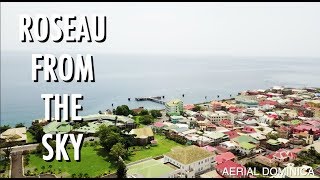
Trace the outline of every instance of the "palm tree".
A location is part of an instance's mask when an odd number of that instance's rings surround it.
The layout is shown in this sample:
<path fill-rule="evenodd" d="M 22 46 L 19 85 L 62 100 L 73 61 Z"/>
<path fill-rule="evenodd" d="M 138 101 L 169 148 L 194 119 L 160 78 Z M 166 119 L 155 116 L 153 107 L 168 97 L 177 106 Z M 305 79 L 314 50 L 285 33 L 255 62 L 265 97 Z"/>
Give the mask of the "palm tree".
<path fill-rule="evenodd" d="M 115 119 L 115 127 L 117 124 L 118 116 L 116 116 Z"/>

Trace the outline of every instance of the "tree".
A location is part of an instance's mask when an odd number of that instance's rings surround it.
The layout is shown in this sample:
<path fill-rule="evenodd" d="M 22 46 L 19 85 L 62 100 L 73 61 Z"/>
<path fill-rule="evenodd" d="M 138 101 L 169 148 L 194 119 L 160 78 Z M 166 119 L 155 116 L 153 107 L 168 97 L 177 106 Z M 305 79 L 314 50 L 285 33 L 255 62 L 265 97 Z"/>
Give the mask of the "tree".
<path fill-rule="evenodd" d="M 109 153 L 112 158 L 112 159 L 117 160 L 118 160 L 119 157 L 124 158 L 127 156 L 127 151 L 122 143 L 115 143 L 117 144 L 113 145 L 110 151 L 110 153 Z"/>
<path fill-rule="evenodd" d="M 153 118 L 157 118 L 162 116 L 161 112 L 159 111 L 161 110 L 151 110 L 150 112 Z"/>
<path fill-rule="evenodd" d="M 129 147 L 133 146 L 135 141 L 135 136 L 137 135 L 133 134 L 122 134 L 122 136 L 124 139 L 124 145 L 127 150 L 129 149 Z"/>
<path fill-rule="evenodd" d="M 144 115 L 146 116 L 141 116 L 139 120 L 139 122 L 145 125 L 148 125 L 152 123 L 153 121 L 153 117 L 150 115 Z"/>
<path fill-rule="evenodd" d="M 118 168 L 116 174 L 117 174 L 117 178 L 126 178 L 126 174 L 127 170 L 126 166 L 122 159 L 120 158 L 117 164 L 118 164 Z"/>
<path fill-rule="evenodd" d="M 137 116 L 138 115 L 135 111 L 131 110 L 130 109 L 130 114 L 133 116 Z"/>
<path fill-rule="evenodd" d="M 145 109 L 141 110 L 142 111 L 138 114 L 141 116 L 149 115 L 149 111 Z"/>
<path fill-rule="evenodd" d="M 126 105 L 120 105 L 122 106 L 118 106 L 115 111 L 115 114 L 118 115 L 128 116 L 130 114 L 130 110 L 128 106 Z"/>
<path fill-rule="evenodd" d="M 197 105 L 192 109 L 192 110 L 196 112 L 199 111 L 201 111 L 201 107 Z"/>
<path fill-rule="evenodd" d="M 103 146 L 105 150 L 110 151 L 110 150 L 112 147 L 114 145 L 119 142 L 122 143 L 124 142 L 123 136 L 122 138 L 120 134 L 120 129 L 115 126 L 111 126 L 101 125 L 98 130 L 97 134 L 100 139 L 100 143 L 102 147 Z"/>
<path fill-rule="evenodd" d="M 5 126 L 0 126 L 0 133 L 1 133 L 11 128 L 10 127 L 9 125 L 3 125 Z"/>
<path fill-rule="evenodd" d="M 42 143 L 42 138 L 45 133 L 43 132 L 43 128 L 39 123 L 35 123 L 29 128 L 29 132 L 34 135 L 36 141 L 40 143 L 41 141 Z"/>
<path fill-rule="evenodd" d="M 24 127 L 26 126 L 22 123 L 19 123 L 15 125 L 15 128 Z"/>
<path fill-rule="evenodd" d="M 267 134 L 268 139 L 278 139 L 279 138 L 279 134 L 277 133 L 271 133 L 271 132 Z"/>
<path fill-rule="evenodd" d="M 12 151 L 12 147 L 14 144 L 15 140 L 20 138 L 20 136 L 16 135 L 12 135 L 14 136 L 9 136 L 9 137 L 5 139 L 5 144 L 4 142 L 5 146 L 5 149 L 3 150 L 5 153 L 6 160 L 7 159 L 9 159 Z"/>

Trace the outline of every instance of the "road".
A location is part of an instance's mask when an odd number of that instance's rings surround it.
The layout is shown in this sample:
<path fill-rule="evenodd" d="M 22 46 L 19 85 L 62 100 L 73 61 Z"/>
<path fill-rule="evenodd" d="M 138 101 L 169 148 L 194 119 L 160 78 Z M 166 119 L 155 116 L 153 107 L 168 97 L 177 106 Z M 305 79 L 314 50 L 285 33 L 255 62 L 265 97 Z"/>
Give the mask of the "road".
<path fill-rule="evenodd" d="M 11 172 L 11 178 L 24 178 L 22 170 L 22 153 L 21 151 L 19 152 L 15 152 L 11 154 L 11 161 L 12 165 Z"/>

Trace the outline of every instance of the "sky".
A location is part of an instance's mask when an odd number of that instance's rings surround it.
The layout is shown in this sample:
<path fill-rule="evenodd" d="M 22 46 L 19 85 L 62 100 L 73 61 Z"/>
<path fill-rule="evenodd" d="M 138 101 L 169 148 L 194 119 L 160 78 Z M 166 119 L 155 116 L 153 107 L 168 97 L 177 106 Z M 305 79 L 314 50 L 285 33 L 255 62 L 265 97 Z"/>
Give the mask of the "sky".
<path fill-rule="evenodd" d="M 132 53 L 143 54 L 204 54 L 238 56 L 269 56 L 320 57 L 320 3 L 191 3 L 73 3 L 51 3 L 47 2 L 41 3 L 1 3 L 1 51 L 26 51 L 34 53 L 53 53 L 62 52 L 91 53 L 103 53 L 128 54 Z M 94 13 L 107 15 L 107 40 L 103 43 L 79 43 L 75 44 L 65 43 L 23 43 L 19 41 L 19 14 L 28 14 L 34 16 L 38 14 L 44 14 L 49 16 L 53 14 L 61 14 L 90 15 Z"/>

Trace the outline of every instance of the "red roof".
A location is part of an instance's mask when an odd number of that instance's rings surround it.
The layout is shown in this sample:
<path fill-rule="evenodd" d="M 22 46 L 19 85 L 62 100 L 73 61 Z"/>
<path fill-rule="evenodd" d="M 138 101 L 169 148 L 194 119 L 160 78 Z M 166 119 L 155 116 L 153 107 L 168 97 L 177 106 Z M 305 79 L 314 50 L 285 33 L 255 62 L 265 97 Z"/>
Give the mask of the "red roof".
<path fill-rule="evenodd" d="M 222 174 L 222 172 L 227 171 L 229 175 L 232 174 L 236 174 L 237 177 L 242 177 L 242 176 L 247 174 L 246 169 L 243 165 L 237 163 L 230 160 L 228 161 L 227 161 L 217 165 L 216 168 L 217 172 Z M 238 169 L 236 170 L 234 171 L 234 169 Z M 231 170 L 232 168 L 233 170 Z"/>
<path fill-rule="evenodd" d="M 229 137 L 229 139 L 232 139 L 239 136 L 239 135 L 236 130 L 231 130 L 233 131 L 224 132 L 225 135 L 226 133 Z"/>
<path fill-rule="evenodd" d="M 274 153 L 273 152 L 273 157 L 276 157 L 280 159 L 284 159 L 288 157 L 291 159 L 295 159 L 296 158 L 296 154 L 295 154 L 289 150 L 283 149 L 279 149 L 279 150 Z"/>
<path fill-rule="evenodd" d="M 155 122 L 153 125 L 156 127 L 160 128 L 164 126 L 165 125 L 161 122 Z"/>
<path fill-rule="evenodd" d="M 218 154 L 215 158 L 215 162 L 216 160 L 217 164 L 220 164 L 227 161 L 232 160 L 236 157 L 235 156 L 233 153 L 229 152 L 224 152 L 226 153 L 223 153 L 219 155 Z"/>
<path fill-rule="evenodd" d="M 218 154 L 224 153 L 229 151 L 229 150 L 221 146 L 215 146 L 216 150 Z"/>
<path fill-rule="evenodd" d="M 268 100 L 264 100 L 264 101 L 259 102 L 259 106 L 268 105 L 266 104 L 271 105 L 277 105 L 278 104 L 277 101 Z"/>
<path fill-rule="evenodd" d="M 194 104 L 186 104 L 188 105 L 184 105 L 184 109 L 187 110 L 191 110 L 195 107 Z"/>
<path fill-rule="evenodd" d="M 255 129 L 249 126 L 245 126 L 242 130 L 244 132 L 248 133 L 252 133 L 256 132 Z"/>

